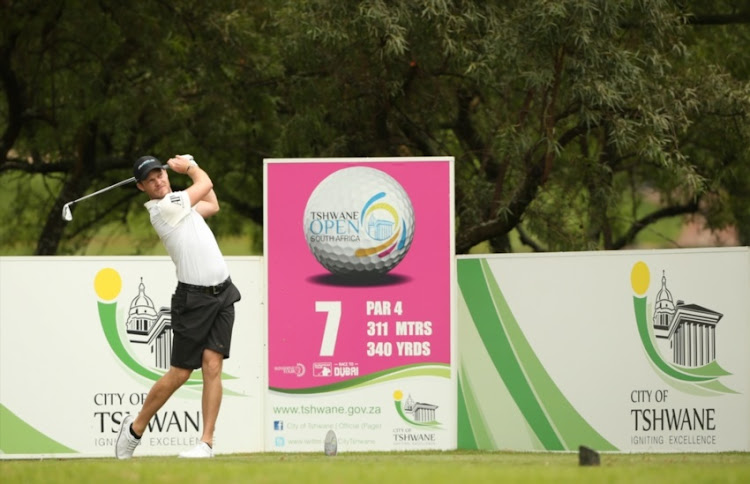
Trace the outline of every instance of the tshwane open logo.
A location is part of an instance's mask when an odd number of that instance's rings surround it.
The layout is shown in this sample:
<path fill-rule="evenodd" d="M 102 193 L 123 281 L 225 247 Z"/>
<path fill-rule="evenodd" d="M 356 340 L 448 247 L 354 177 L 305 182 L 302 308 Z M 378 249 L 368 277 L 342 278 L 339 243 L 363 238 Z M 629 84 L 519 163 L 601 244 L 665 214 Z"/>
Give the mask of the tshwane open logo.
<path fill-rule="evenodd" d="M 653 303 L 649 303 L 647 295 L 651 279 L 649 267 L 640 260 L 633 267 L 631 273 L 631 284 L 634 292 L 633 301 L 635 314 L 639 335 L 646 353 L 656 371 L 672 386 L 687 393 L 702 395 L 712 395 L 730 393 L 737 393 L 720 382 L 719 378 L 730 374 L 717 363 L 716 333 L 718 324 L 722 318 L 722 314 L 696 304 L 688 304 L 681 300 L 675 302 L 667 286 L 666 272 L 662 274 L 660 288 Z M 665 357 L 659 347 L 666 347 Z M 649 319 L 649 311 L 653 315 Z"/>
<path fill-rule="evenodd" d="M 122 279 L 119 273 L 111 268 L 104 268 L 97 273 L 94 280 L 94 289 L 99 299 L 98 304 L 99 318 L 103 332 L 110 347 L 119 360 L 132 372 L 150 381 L 156 381 L 168 370 L 172 344 L 171 317 L 171 308 L 163 306 L 157 310 L 152 300 L 146 293 L 146 287 L 142 279 L 137 288 L 137 294 L 130 301 L 126 320 L 120 325 L 117 320 L 118 306 L 117 298 L 122 291 Z M 143 346 L 154 360 L 145 365 L 132 350 L 131 344 Z M 202 384 L 202 374 L 200 370 L 195 370 L 186 383 L 186 387 L 199 389 Z M 221 379 L 233 379 L 230 375 L 223 374 Z"/>
<path fill-rule="evenodd" d="M 335 171 L 319 183 L 310 195 L 304 212 L 303 223 L 304 235 L 310 250 L 320 264 L 333 274 L 365 279 L 376 277 L 395 268 L 407 254 L 414 236 L 415 224 L 414 208 L 408 195 L 399 182 L 385 172 L 371 167 L 355 166 Z"/>

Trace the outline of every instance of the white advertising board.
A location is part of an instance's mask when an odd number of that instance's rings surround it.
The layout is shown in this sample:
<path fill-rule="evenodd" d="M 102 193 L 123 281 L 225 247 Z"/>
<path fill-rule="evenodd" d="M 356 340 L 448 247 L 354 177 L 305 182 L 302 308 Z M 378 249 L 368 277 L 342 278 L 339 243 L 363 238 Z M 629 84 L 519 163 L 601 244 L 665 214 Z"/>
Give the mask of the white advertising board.
<path fill-rule="evenodd" d="M 497 255 L 461 258 L 458 262 L 459 304 L 459 448 L 530 450 L 576 450 L 580 444 L 604 451 L 643 452 L 750 451 L 750 252 L 749 248 Z"/>
<path fill-rule="evenodd" d="M 151 385 L 168 368 L 171 349 L 170 304 L 176 281 L 174 264 L 166 257 L 0 257 L 0 458 L 47 457 L 114 457 L 114 444 L 123 415 L 137 413 Z M 265 392 L 265 325 L 262 306 L 265 282 L 261 257 L 226 257 L 233 281 L 243 296 L 237 304 L 230 358 L 225 361 L 223 372 L 224 397 L 217 425 L 215 449 L 218 454 L 263 451 L 262 417 Z M 152 420 L 136 455 L 174 455 L 196 444 L 202 431 L 200 370 L 194 373 Z"/>

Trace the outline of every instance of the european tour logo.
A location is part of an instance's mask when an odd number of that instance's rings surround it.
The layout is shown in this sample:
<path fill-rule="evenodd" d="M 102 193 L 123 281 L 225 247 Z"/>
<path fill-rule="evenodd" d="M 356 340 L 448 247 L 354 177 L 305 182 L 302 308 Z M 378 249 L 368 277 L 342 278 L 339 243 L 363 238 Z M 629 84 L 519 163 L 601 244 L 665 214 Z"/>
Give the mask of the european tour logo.
<path fill-rule="evenodd" d="M 645 351 L 654 369 L 673 387 L 687 393 L 706 395 L 738 393 L 722 384 L 720 378 L 732 374 L 722 368 L 716 360 L 720 349 L 716 346 L 716 333 L 723 314 L 697 304 L 674 299 L 668 285 L 667 272 L 662 271 L 659 289 L 651 289 L 651 294 L 655 294 L 655 299 L 650 302 L 648 295 L 651 284 L 651 273 L 648 265 L 639 260 L 631 269 L 631 285 L 634 292 L 633 303 L 638 332 Z"/>
<path fill-rule="evenodd" d="M 172 345 L 171 308 L 166 306 L 157 307 L 147 293 L 145 284 L 142 278 L 137 288 L 137 293 L 130 299 L 127 317 L 124 323 L 118 324 L 118 298 L 122 291 L 122 277 L 114 268 L 104 268 L 97 273 L 94 280 L 94 288 L 99 300 L 97 304 L 101 327 L 110 348 L 118 359 L 127 369 L 151 382 L 158 380 L 169 369 Z M 202 375 L 200 370 L 194 370 L 184 387 L 200 390 L 202 386 Z M 142 354 L 148 354 L 153 359 L 146 364 L 133 349 L 133 345 L 142 346 Z M 224 373 L 221 379 L 231 379 L 236 378 Z M 224 393 L 234 393 L 226 389 Z"/>

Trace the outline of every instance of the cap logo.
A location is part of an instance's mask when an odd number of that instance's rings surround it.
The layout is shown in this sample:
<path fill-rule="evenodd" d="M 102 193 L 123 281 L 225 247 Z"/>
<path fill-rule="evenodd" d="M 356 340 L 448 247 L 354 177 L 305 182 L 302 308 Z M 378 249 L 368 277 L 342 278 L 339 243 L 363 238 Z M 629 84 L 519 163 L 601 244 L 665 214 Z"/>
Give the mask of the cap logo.
<path fill-rule="evenodd" d="M 155 160 L 154 158 L 150 158 L 144 161 L 139 165 L 137 169 L 139 170 L 145 165 Z"/>

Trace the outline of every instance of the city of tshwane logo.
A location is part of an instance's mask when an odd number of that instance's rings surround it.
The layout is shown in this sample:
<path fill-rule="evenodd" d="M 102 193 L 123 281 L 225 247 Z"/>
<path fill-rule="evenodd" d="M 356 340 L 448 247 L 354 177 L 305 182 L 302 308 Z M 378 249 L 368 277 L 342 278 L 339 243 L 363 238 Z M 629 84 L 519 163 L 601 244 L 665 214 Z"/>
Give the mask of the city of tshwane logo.
<path fill-rule="evenodd" d="M 687 393 L 703 395 L 713 395 L 737 392 L 725 386 L 719 379 L 730 374 L 717 363 L 716 331 L 723 314 L 696 304 L 688 304 L 681 300 L 675 301 L 667 285 L 666 271 L 662 273 L 661 286 L 653 303 L 649 303 L 647 295 L 651 279 L 649 267 L 640 260 L 631 269 L 631 284 L 634 292 L 633 301 L 635 314 L 639 335 L 646 353 L 652 365 L 660 376 L 674 387 Z"/>
<path fill-rule="evenodd" d="M 94 280 L 94 289 L 99 298 L 98 309 L 101 326 L 110 348 L 121 362 L 132 372 L 151 381 L 156 381 L 169 369 L 172 347 L 171 307 L 162 306 L 157 310 L 152 300 L 146 293 L 146 287 L 141 277 L 137 295 L 131 300 L 124 325 L 117 326 L 117 299 L 122 289 L 122 279 L 119 273 L 111 268 L 104 268 L 97 273 Z M 188 387 L 199 388 L 203 384 L 201 370 L 195 370 L 185 384 Z M 222 379 L 230 379 L 235 377 L 222 373 Z"/>
<path fill-rule="evenodd" d="M 437 428 L 440 426 L 440 422 L 436 420 L 436 410 L 439 406 L 421 402 L 414 402 L 410 394 L 405 402 L 403 402 L 403 392 L 397 389 L 393 394 L 395 407 L 398 414 L 404 421 L 413 426 L 420 427 L 428 427 Z"/>

